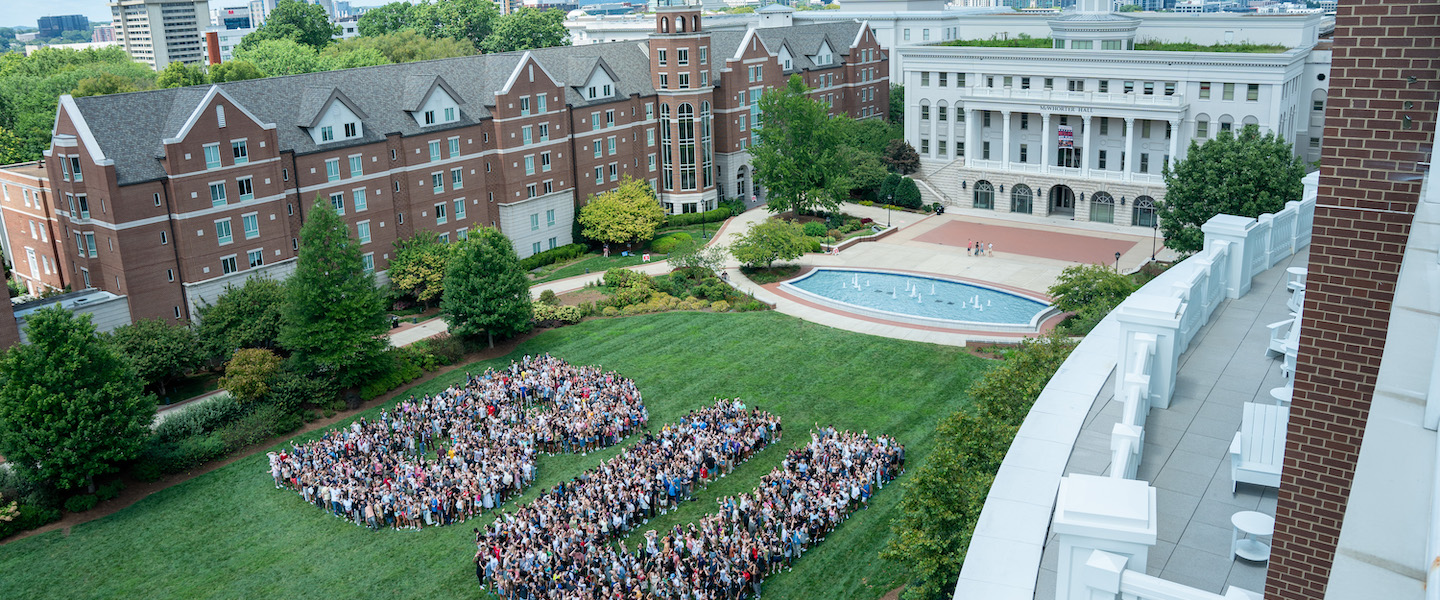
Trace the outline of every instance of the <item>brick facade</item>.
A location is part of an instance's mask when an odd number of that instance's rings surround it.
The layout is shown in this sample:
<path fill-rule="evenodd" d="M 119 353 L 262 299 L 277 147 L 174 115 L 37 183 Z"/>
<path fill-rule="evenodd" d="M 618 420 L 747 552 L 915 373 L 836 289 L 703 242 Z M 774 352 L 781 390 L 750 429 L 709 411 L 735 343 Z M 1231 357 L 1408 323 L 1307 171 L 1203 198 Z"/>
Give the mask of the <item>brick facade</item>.
<path fill-rule="evenodd" d="M 1338 7 L 1326 128 L 1295 385 L 1265 593 L 1268 599 L 1324 598 L 1378 374 L 1398 274 L 1436 128 L 1437 94 L 1440 90 L 1440 5 L 1432 0 L 1357 0 L 1342 2 Z"/>

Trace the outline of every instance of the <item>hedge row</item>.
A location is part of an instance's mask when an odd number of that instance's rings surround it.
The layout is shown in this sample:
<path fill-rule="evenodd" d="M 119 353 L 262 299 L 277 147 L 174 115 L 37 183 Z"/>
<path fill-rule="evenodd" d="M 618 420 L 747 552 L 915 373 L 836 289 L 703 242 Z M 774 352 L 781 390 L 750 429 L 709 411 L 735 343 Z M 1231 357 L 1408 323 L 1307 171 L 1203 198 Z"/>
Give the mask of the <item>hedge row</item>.
<path fill-rule="evenodd" d="M 686 213 L 671 215 L 667 218 L 666 226 L 671 227 L 695 225 L 695 224 L 719 222 L 728 219 L 732 214 L 732 209 L 726 205 L 712 210 L 698 213 Z"/>
<path fill-rule="evenodd" d="M 588 246 L 584 244 L 574 243 L 541 252 L 520 260 L 520 265 L 523 271 L 530 271 L 540 267 L 580 257 L 588 251 Z"/>

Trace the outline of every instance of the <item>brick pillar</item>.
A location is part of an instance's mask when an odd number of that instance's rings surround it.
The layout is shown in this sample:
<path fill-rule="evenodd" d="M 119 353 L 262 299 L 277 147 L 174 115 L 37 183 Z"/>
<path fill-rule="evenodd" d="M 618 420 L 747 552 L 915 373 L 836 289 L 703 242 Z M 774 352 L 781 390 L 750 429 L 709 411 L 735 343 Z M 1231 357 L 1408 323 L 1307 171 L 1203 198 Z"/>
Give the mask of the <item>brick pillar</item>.
<path fill-rule="evenodd" d="M 1384 345 L 1395 285 L 1419 194 L 1421 179 L 1434 137 L 1440 78 L 1440 4 L 1432 0 L 1347 0 L 1340 3 L 1336 23 L 1330 87 L 1301 340 L 1271 556 L 1265 591 L 1266 598 L 1292 599 L 1324 597 L 1339 538 Z"/>

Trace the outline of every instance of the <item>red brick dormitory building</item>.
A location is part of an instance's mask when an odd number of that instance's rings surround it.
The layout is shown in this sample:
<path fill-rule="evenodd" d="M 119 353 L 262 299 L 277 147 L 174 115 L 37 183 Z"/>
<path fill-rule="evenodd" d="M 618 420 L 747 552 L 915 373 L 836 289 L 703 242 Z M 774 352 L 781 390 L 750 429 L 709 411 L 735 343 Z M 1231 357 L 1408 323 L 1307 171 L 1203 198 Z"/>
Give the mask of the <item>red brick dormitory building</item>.
<path fill-rule="evenodd" d="M 44 168 L 8 167 L 31 176 L 23 182 L 8 174 L 0 201 L 11 259 L 20 278 L 33 286 L 92 288 L 127 297 L 132 318 L 187 318 L 201 302 L 253 274 L 283 277 L 294 267 L 300 227 L 317 197 L 337 208 L 362 245 L 367 266 L 384 273 L 394 241 L 428 229 L 451 241 L 463 238 L 473 227 L 496 226 L 510 238 L 521 256 L 570 243 L 574 214 L 587 196 L 614 188 L 625 175 L 651 182 L 669 213 L 714 209 L 719 199 L 756 196 L 746 150 L 761 118 L 757 104 L 763 90 L 783 86 L 790 75 L 800 73 L 817 98 L 856 118 L 882 118 L 888 110 L 887 56 L 862 22 L 777 27 L 710 33 L 701 29 L 698 4 L 658 8 L 655 32 L 646 40 L 457 58 L 116 95 L 61 99 Z M 28 223 L 46 229 L 31 240 Z"/>

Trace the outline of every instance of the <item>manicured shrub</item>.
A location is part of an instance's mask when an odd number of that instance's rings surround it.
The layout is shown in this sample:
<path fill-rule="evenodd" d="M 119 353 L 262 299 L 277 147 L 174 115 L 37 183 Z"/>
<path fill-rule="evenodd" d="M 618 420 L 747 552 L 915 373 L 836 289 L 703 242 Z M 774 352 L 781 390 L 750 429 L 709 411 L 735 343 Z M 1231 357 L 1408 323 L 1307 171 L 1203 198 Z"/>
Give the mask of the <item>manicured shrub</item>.
<path fill-rule="evenodd" d="M 818 238 L 811 237 L 808 240 L 807 252 L 812 253 L 818 253 L 822 252 L 822 241 Z"/>
<path fill-rule="evenodd" d="M 557 295 L 553 290 L 547 289 L 542 291 L 537 302 L 547 305 L 554 306 L 560 303 Z"/>
<path fill-rule="evenodd" d="M 663 254 L 669 254 L 682 244 L 694 241 L 691 235 L 684 232 L 675 232 L 663 236 L 651 242 L 651 250 L 656 253 Z"/>
<path fill-rule="evenodd" d="M 97 497 L 92 494 L 84 494 L 71 497 L 64 504 L 66 512 L 76 513 L 85 512 L 93 508 L 98 501 Z"/>
<path fill-rule="evenodd" d="M 628 269 L 618 267 L 607 270 L 603 278 L 606 286 L 614 288 L 620 288 L 632 283 L 654 287 L 648 276 L 642 273 Z"/>
<path fill-rule="evenodd" d="M 7 520 L 0 518 L 0 539 L 15 533 L 36 528 L 61 519 L 61 513 L 58 509 L 18 502 L 11 502 L 7 505 L 0 508 L 0 515 L 11 517 Z"/>
<path fill-rule="evenodd" d="M 584 313 L 579 307 L 571 306 L 552 306 L 539 303 L 535 303 L 533 308 L 534 320 L 538 323 L 569 324 L 577 323 L 585 317 Z"/>
<path fill-rule="evenodd" d="M 826 232 L 827 237 L 837 240 L 843 238 L 843 233 L 836 229 L 831 229 Z"/>
<path fill-rule="evenodd" d="M 529 257 L 520 260 L 521 270 L 529 271 L 558 262 L 568 261 L 583 255 L 588 251 L 588 245 L 576 243 L 562 246 L 534 254 Z"/>
<path fill-rule="evenodd" d="M 179 409 L 178 413 L 167 417 L 155 430 L 154 436 L 163 442 L 178 442 L 182 439 L 212 431 L 238 419 L 250 411 L 226 393 L 210 399 L 202 401 L 198 404 Z"/>
<path fill-rule="evenodd" d="M 728 302 L 721 300 L 720 301 L 716 301 L 711 304 L 711 309 L 715 312 L 727 312 L 730 310 L 730 306 Z"/>
<path fill-rule="evenodd" d="M 748 312 L 770 310 L 770 306 L 756 299 L 751 299 L 748 301 L 737 304 L 734 308 L 737 312 Z"/>
<path fill-rule="evenodd" d="M 702 223 L 709 223 L 723 221 L 732 215 L 732 208 L 723 206 L 716 209 L 699 213 L 690 213 L 671 215 L 667 218 L 666 226 L 675 227 L 694 225 Z"/>
<path fill-rule="evenodd" d="M 602 310 L 602 315 L 606 317 L 614 317 L 620 315 L 620 310 L 612 306 L 607 306 Z"/>
<path fill-rule="evenodd" d="M 812 221 L 804 224 L 804 233 L 806 236 L 817 237 L 823 237 L 826 233 L 826 229 L 824 223 L 817 221 Z"/>

